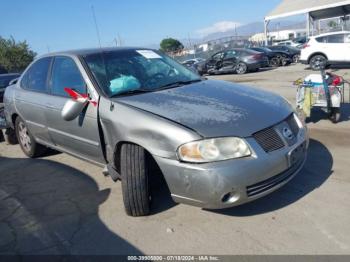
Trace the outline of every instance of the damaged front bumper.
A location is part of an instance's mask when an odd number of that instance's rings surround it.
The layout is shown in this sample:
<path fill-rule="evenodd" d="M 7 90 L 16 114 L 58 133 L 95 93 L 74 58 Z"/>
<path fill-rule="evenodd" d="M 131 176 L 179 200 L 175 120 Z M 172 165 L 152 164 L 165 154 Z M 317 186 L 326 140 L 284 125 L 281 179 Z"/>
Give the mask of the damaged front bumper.
<path fill-rule="evenodd" d="M 209 209 L 220 209 L 240 205 L 252 201 L 268 194 L 276 190 L 284 185 L 294 177 L 302 168 L 306 160 L 306 153 L 308 145 L 308 135 L 305 127 L 303 136 L 299 136 L 297 142 L 292 146 L 287 146 L 274 152 L 266 153 L 259 145 L 254 138 L 250 138 L 246 139 L 254 152 L 252 156 L 243 158 L 219 162 L 200 164 L 183 163 L 173 159 L 169 159 L 153 156 L 162 171 L 174 201 L 179 203 L 183 203 Z M 298 159 L 291 163 L 290 158 L 295 152 L 299 152 Z"/>

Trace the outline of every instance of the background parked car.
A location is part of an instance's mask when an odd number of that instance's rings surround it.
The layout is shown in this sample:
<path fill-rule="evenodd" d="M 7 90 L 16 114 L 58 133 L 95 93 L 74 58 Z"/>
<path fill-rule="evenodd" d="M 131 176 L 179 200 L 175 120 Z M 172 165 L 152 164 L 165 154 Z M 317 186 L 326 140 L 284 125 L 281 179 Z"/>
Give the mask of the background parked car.
<path fill-rule="evenodd" d="M 296 47 L 300 45 L 300 43 L 295 42 L 291 40 L 286 40 L 288 41 L 284 41 L 273 44 L 276 46 L 289 46 Z"/>
<path fill-rule="evenodd" d="M 292 59 L 290 58 L 288 53 L 281 51 L 273 51 L 270 49 L 266 47 L 251 47 L 253 48 L 248 48 L 250 49 L 259 52 L 264 53 L 268 58 L 269 62 L 269 66 L 273 67 L 284 66 L 290 64 L 292 61 Z"/>
<path fill-rule="evenodd" d="M 20 75 L 21 74 L 13 73 L 11 74 L 0 74 L 0 103 L 4 102 L 3 101 L 3 97 L 5 90 L 5 88 L 9 85 L 11 81 L 19 77 Z"/>
<path fill-rule="evenodd" d="M 310 67 L 314 70 L 318 70 L 322 67 L 326 67 L 327 65 L 344 64 L 350 64 L 350 31 L 343 31 L 341 32 L 336 32 L 319 35 L 320 36 L 311 37 L 307 44 L 304 45 L 301 53 L 300 62 L 304 64 L 310 64 Z"/>
<path fill-rule="evenodd" d="M 267 67 L 269 62 L 267 57 L 262 53 L 253 50 L 241 48 L 239 49 L 235 49 L 218 52 L 202 63 L 198 64 L 197 69 L 198 73 L 202 75 L 206 73 L 211 74 L 227 73 L 231 73 L 244 74 L 248 72 L 257 72 L 260 68 Z"/>
<path fill-rule="evenodd" d="M 287 56 L 290 58 L 291 58 L 294 63 L 297 63 L 299 60 L 301 51 L 298 48 L 289 46 L 281 45 L 279 46 L 268 46 L 266 47 L 274 51 L 282 51 L 289 55 Z"/>
<path fill-rule="evenodd" d="M 185 60 L 185 61 L 180 64 L 182 64 L 188 67 L 192 67 L 194 64 L 199 63 L 205 61 L 205 59 L 201 58 L 193 58 L 195 59 L 191 59 Z"/>

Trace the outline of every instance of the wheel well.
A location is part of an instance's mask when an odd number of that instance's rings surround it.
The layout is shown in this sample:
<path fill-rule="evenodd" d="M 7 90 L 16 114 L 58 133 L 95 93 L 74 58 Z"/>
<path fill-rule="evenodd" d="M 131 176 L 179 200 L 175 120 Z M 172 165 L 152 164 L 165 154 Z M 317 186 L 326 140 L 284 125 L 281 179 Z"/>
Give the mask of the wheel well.
<path fill-rule="evenodd" d="M 139 146 L 143 148 L 143 147 L 135 143 L 130 142 L 126 141 L 120 141 L 115 147 L 113 156 L 114 166 L 117 172 L 120 173 L 120 165 L 121 153 L 121 149 L 124 144 L 133 144 Z M 144 148 L 145 151 L 147 155 L 147 157 L 149 157 L 153 159 L 152 155 Z"/>
<path fill-rule="evenodd" d="M 308 61 L 309 64 L 310 62 L 310 61 L 314 56 L 319 55 L 324 56 L 328 61 L 328 57 L 323 53 L 319 52 L 315 53 L 313 53 L 313 54 L 309 56 Z"/>
<path fill-rule="evenodd" d="M 15 113 L 15 114 L 12 115 L 11 118 L 14 128 L 15 126 L 15 122 L 18 116 L 19 115 Z"/>
<path fill-rule="evenodd" d="M 160 182 L 165 182 L 166 186 L 167 186 L 164 175 L 163 174 L 157 163 L 153 157 L 151 153 L 144 148 L 144 149 L 146 153 L 146 158 L 150 165 L 149 168 L 152 178 L 153 182 L 159 183 Z M 139 146 L 138 144 L 126 141 L 120 141 L 115 147 L 113 158 L 113 163 L 116 170 L 120 175 L 121 167 L 120 168 L 121 164 L 120 162 L 121 158 L 121 151 L 122 145 L 127 144 L 133 144 Z"/>

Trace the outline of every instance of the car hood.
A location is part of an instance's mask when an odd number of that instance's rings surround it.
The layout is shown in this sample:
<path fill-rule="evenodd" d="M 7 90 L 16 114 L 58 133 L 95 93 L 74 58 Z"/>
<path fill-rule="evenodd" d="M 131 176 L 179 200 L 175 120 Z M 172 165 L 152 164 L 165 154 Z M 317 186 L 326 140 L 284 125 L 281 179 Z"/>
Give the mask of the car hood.
<path fill-rule="evenodd" d="M 291 106 L 280 96 L 258 89 L 223 81 L 207 80 L 176 88 L 154 92 L 122 97 L 113 98 L 114 101 L 121 103 L 147 111 L 180 124 L 194 130 L 204 137 L 211 137 L 232 136 L 247 137 L 258 131 L 271 126 L 285 119 L 292 111 Z"/>

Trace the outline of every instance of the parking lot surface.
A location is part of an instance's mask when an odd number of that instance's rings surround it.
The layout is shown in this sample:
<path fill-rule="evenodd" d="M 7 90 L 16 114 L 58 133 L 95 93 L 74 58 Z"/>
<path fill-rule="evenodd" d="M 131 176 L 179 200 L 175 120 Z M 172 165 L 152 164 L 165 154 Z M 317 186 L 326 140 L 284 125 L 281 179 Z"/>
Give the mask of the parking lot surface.
<path fill-rule="evenodd" d="M 311 138 L 308 159 L 304 168 L 294 179 L 281 189 L 257 201 L 238 207 L 217 211 L 210 211 L 184 205 L 177 205 L 172 202 L 164 188 L 156 193 L 152 216 L 135 218 L 126 216 L 123 207 L 120 181 L 115 183 L 108 177 L 103 176 L 100 168 L 65 154 L 50 153 L 41 159 L 29 159 L 24 156 L 19 147 L 0 143 L 0 254 L 211 254 L 350 254 L 350 138 L 350 110 L 347 103 L 344 107 L 342 121 L 337 124 L 333 124 L 325 118 L 323 114 L 317 113 L 308 124 Z M 243 75 L 230 75 L 212 76 L 215 78 L 259 87 L 283 95 L 294 105 L 296 91 L 292 84 L 295 79 L 313 73 L 300 64 Z M 340 70 L 336 72 L 350 81 L 350 69 Z"/>

